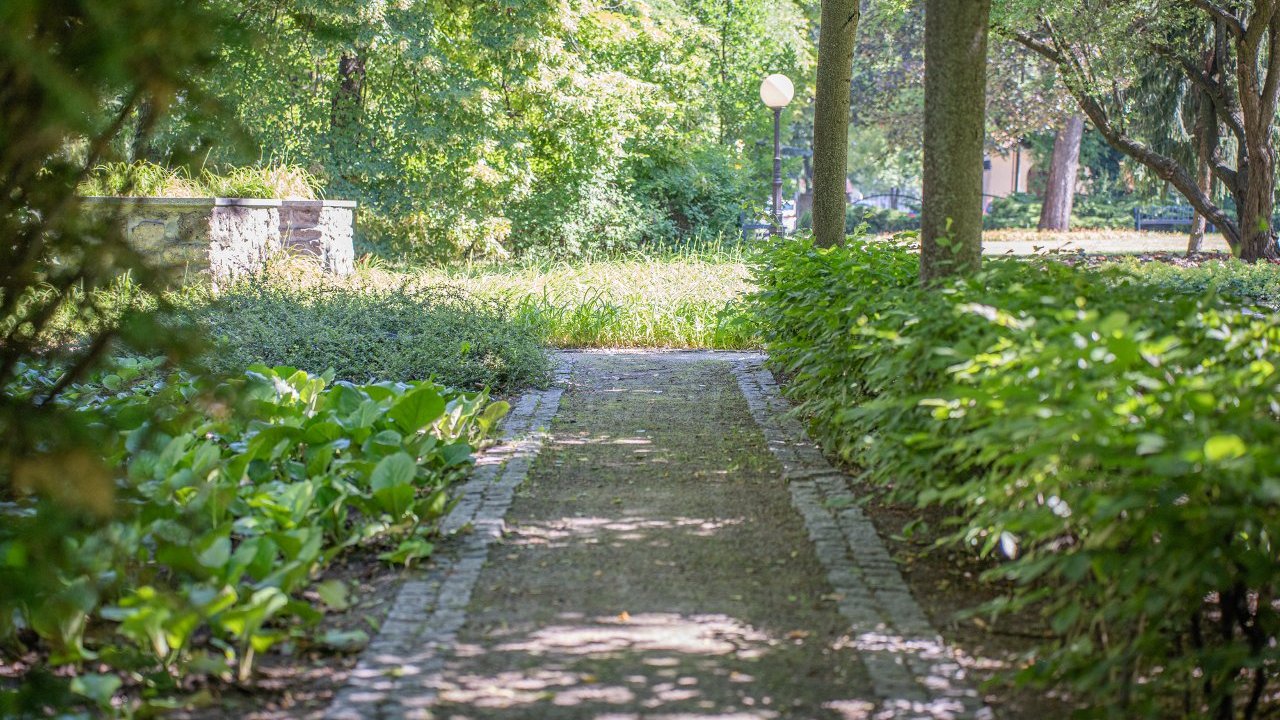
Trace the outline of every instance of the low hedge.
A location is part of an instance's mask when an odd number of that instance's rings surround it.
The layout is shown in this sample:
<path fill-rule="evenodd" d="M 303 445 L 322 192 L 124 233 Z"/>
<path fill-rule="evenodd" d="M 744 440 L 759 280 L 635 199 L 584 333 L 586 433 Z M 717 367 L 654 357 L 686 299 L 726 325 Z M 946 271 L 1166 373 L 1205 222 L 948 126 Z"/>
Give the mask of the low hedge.
<path fill-rule="evenodd" d="M 1129 229 L 1133 227 L 1133 212 L 1135 207 L 1142 205 L 1164 205 L 1170 202 L 1153 198 L 1146 199 L 1126 196 L 1090 195 L 1076 195 L 1071 217 L 1071 227 L 1075 229 Z M 1028 229 L 1037 227 L 1042 207 L 1042 198 L 1028 193 L 1014 193 L 1009 196 L 993 199 L 984 218 L 984 227 L 988 229 Z"/>
<path fill-rule="evenodd" d="M 1178 293 L 1169 284 L 1151 285 L 1127 268 L 1083 269 L 1045 260 L 991 259 L 977 276 L 925 289 L 918 284 L 918 255 L 905 243 L 856 241 L 828 251 L 794 240 L 763 253 L 754 270 L 761 290 L 750 300 L 775 368 L 790 377 L 788 391 L 824 446 L 902 499 L 950 507 L 960 521 L 948 540 L 997 559 L 989 574 L 1015 588 L 988 608 L 994 611 L 1030 606 L 1042 609 L 1055 636 L 1018 675 L 1022 681 L 1067 686 L 1097 717 L 1258 717 L 1266 714 L 1267 680 L 1276 670 L 1280 621 L 1275 604 L 1280 582 L 1274 539 L 1280 535 L 1280 375 L 1276 373 L 1277 316 L 1255 312 L 1218 295 Z"/>

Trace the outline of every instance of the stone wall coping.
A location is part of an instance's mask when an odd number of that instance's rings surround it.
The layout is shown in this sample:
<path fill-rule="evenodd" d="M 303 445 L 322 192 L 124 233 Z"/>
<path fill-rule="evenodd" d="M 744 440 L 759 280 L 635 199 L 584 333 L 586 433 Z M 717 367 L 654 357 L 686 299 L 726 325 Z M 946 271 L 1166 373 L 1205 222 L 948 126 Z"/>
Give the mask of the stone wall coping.
<path fill-rule="evenodd" d="M 300 206 L 357 208 L 357 201 L 338 200 L 278 199 L 254 198 L 175 197 L 129 196 L 84 196 L 82 200 L 90 203 L 113 204 L 132 206 L 163 206 L 196 208 L 205 207 L 267 207 Z"/>
<path fill-rule="evenodd" d="M 134 206 L 176 206 L 197 208 L 214 206 L 216 198 L 207 197 L 162 197 L 140 196 L 86 196 L 79 199 L 85 202 L 93 204 L 104 204 Z"/>
<path fill-rule="evenodd" d="M 214 207 L 246 207 L 250 208 L 263 207 L 269 208 L 274 207 L 282 207 L 283 201 L 279 199 L 237 198 L 213 198 Z"/>
<path fill-rule="evenodd" d="M 282 202 L 287 206 L 333 207 L 338 208 L 355 208 L 359 205 L 357 201 L 347 200 L 328 200 L 286 199 Z"/>

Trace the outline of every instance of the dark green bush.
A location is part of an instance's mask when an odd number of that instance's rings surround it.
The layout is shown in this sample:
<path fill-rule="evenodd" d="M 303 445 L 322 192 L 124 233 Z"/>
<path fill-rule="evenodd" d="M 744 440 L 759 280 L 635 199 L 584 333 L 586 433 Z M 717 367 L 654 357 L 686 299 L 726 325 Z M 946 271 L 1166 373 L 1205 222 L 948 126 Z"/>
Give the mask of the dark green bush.
<path fill-rule="evenodd" d="M 278 282 L 236 286 L 218 298 L 192 303 L 184 313 L 207 328 L 217 347 L 206 358 L 212 370 L 233 373 L 254 363 L 295 366 L 317 374 L 331 369 L 337 378 L 355 382 L 433 380 L 453 387 L 488 388 L 503 394 L 548 381 L 550 364 L 535 330 L 514 322 L 501 304 L 467 296 L 454 289 L 417 289 L 406 287 L 359 290 L 335 287 L 288 287 Z"/>
<path fill-rule="evenodd" d="M 1078 194 L 1074 201 L 1071 225 L 1073 229 L 1124 229 L 1133 227 L 1133 211 L 1136 206 L 1142 205 L 1163 204 L 1157 200 L 1120 196 Z M 1034 228 L 1038 225 L 1042 204 L 1041 198 L 1028 193 L 1015 193 L 1006 197 L 993 199 L 984 220 L 984 226 L 988 229 L 1025 229 Z"/>
<path fill-rule="evenodd" d="M 990 608 L 1041 607 L 1056 638 L 1042 647 L 1036 662 L 1020 674 L 1024 681 L 1069 685 L 1096 717 L 1257 717 L 1278 707 L 1256 708 L 1279 658 L 1280 619 L 1274 606 L 1280 583 L 1274 540 L 1280 533 L 1280 378 L 1274 362 L 1280 322 L 1214 295 L 1189 294 L 1146 283 L 1128 268 L 1080 269 L 1047 260 L 988 260 L 979 275 L 928 289 L 919 287 L 916 254 L 901 244 L 853 241 L 845 248 L 821 251 L 794 239 L 763 256 L 756 270 L 761 289 L 752 301 L 775 367 L 792 378 L 788 390 L 824 445 L 905 500 L 948 506 L 962 521 L 950 541 L 1002 559 L 990 573 L 1016 588 Z"/>
<path fill-rule="evenodd" d="M 919 213 L 912 210 L 898 210 L 851 204 L 846 207 L 846 232 L 854 233 L 864 226 L 867 234 L 878 234 L 895 233 L 912 230 L 918 230 L 920 226 Z"/>

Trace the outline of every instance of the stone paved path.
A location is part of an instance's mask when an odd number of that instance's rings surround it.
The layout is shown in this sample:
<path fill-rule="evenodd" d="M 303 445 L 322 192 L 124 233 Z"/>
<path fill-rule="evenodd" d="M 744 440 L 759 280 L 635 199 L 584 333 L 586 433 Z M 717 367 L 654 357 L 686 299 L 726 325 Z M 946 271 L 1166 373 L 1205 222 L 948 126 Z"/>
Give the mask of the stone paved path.
<path fill-rule="evenodd" d="M 526 396 L 507 422 L 506 441 L 486 457 L 446 528 L 460 531 L 455 543 L 424 576 L 404 584 L 390 616 L 329 712 L 331 718 L 568 718 L 625 719 L 868 718 L 962 718 L 988 715 L 908 592 L 868 520 L 860 515 L 843 476 L 829 467 L 786 412 L 769 375 L 753 354 L 655 353 L 567 354 L 557 388 Z"/>

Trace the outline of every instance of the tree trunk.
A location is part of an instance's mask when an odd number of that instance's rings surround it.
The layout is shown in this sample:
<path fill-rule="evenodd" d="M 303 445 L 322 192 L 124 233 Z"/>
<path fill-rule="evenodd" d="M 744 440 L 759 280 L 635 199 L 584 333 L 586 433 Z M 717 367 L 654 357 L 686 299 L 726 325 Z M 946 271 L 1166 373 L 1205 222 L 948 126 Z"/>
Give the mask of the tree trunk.
<path fill-rule="evenodd" d="M 366 75 L 365 60 L 358 51 L 354 52 L 343 52 L 338 63 L 339 85 L 331 102 L 331 129 L 339 129 L 353 124 L 357 118 L 362 104 L 364 83 Z"/>
<path fill-rule="evenodd" d="M 1238 257 L 1248 262 L 1280 257 L 1276 245 L 1276 234 L 1272 226 L 1276 172 L 1276 160 L 1272 134 L 1275 124 L 1276 103 L 1278 90 L 1277 75 L 1280 71 L 1278 15 L 1274 0 L 1259 1 L 1254 7 L 1249 23 L 1236 42 L 1238 92 L 1244 133 L 1244 146 L 1237 178 L 1239 189 L 1238 219 L 1239 239 Z M 1264 66 L 1260 66 L 1259 60 L 1263 29 L 1269 29 L 1269 55 Z"/>
<path fill-rule="evenodd" d="M 1216 120 L 1213 116 L 1213 110 L 1202 97 L 1202 104 L 1198 114 L 1200 115 L 1194 134 L 1197 151 L 1197 184 L 1201 192 L 1207 197 L 1211 197 L 1213 180 L 1212 167 L 1212 142 L 1209 138 L 1210 126 L 1216 126 Z M 1202 251 L 1203 241 L 1208 224 L 1205 215 L 1197 211 L 1194 217 L 1188 243 L 1187 255 L 1191 256 Z"/>
<path fill-rule="evenodd" d="M 1280 257 L 1276 244 L 1277 235 L 1271 223 L 1274 211 L 1275 155 L 1269 137 L 1264 139 L 1255 135 L 1248 138 L 1251 145 L 1247 170 L 1247 180 L 1242 193 L 1242 201 L 1239 207 L 1238 220 L 1240 231 L 1240 242 L 1239 257 L 1249 263 L 1262 259 L 1275 259 Z"/>
<path fill-rule="evenodd" d="M 1192 133 L 1196 151 L 1197 186 L 1204 197 L 1211 198 L 1213 189 L 1213 164 L 1219 143 L 1219 123 L 1215 110 L 1213 97 L 1202 87 L 1198 87 L 1195 92 L 1197 120 Z M 1216 22 L 1213 46 L 1204 53 L 1203 67 L 1205 76 L 1209 78 L 1217 78 L 1220 74 L 1219 54 L 1225 54 L 1223 30 L 1221 22 Z M 1206 216 L 1197 209 L 1189 237 L 1187 253 L 1189 257 L 1202 251 L 1203 241 L 1209 222 Z"/>
<path fill-rule="evenodd" d="M 813 216 L 814 244 L 820 247 L 830 247 L 843 244 L 845 237 L 845 215 L 852 61 L 857 28 L 860 18 L 860 0 L 822 0 L 815 105 L 813 144 Z"/>
<path fill-rule="evenodd" d="M 921 281 L 927 283 L 948 275 L 973 273 L 981 263 L 983 147 L 985 128 L 986 63 L 990 0 L 927 0 L 925 23 L 925 92 L 923 198 L 921 217 Z"/>
<path fill-rule="evenodd" d="M 1187 254 L 1189 257 L 1201 252 L 1203 247 L 1203 240 L 1207 230 L 1208 222 L 1204 215 L 1197 211 L 1194 216 L 1188 242 Z M 1197 170 L 1197 181 L 1202 193 L 1209 196 L 1212 191 L 1212 170 L 1209 164 L 1202 161 Z"/>
<path fill-rule="evenodd" d="M 133 135 L 130 142 L 130 155 L 133 162 L 144 161 L 157 161 L 151 141 L 151 136 L 156 120 L 154 109 L 150 100 L 144 98 L 138 105 L 136 113 L 136 123 Z"/>
<path fill-rule="evenodd" d="M 1077 179 L 1080 151 L 1084 128 L 1084 117 L 1073 113 L 1056 135 L 1047 182 L 1047 186 L 1038 226 L 1039 231 L 1069 231 Z"/>

